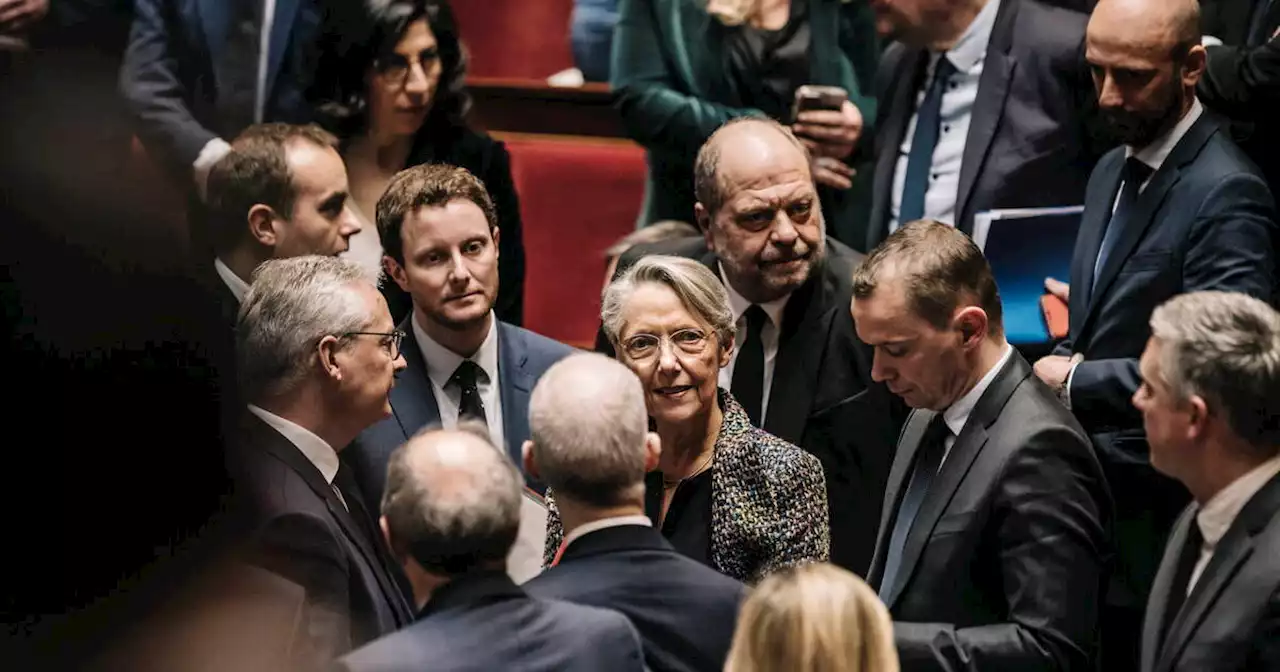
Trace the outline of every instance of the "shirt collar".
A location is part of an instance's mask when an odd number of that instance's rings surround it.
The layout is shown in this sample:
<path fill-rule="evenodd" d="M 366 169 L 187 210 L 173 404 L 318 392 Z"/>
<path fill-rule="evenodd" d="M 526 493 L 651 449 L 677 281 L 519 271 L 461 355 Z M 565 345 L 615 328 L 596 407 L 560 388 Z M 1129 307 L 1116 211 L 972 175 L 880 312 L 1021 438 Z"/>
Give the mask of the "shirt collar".
<path fill-rule="evenodd" d="M 1212 549 L 1228 531 L 1238 514 L 1253 496 L 1267 483 L 1280 472 L 1280 455 L 1277 455 L 1242 476 L 1212 497 L 1197 514 L 1196 521 L 1206 545 Z"/>
<path fill-rule="evenodd" d="M 466 359 L 474 361 L 488 377 L 489 382 L 498 381 L 498 367 L 497 318 L 490 312 L 490 330 L 476 353 L 468 358 L 457 354 L 432 339 L 421 326 L 414 311 L 411 320 L 412 328 L 427 367 L 427 373 L 432 382 L 441 389 L 445 388 L 460 364 Z"/>
<path fill-rule="evenodd" d="M 244 298 L 250 286 L 245 281 L 238 276 L 219 258 L 215 257 L 214 266 L 217 273 L 224 283 L 228 288 L 238 303 L 243 303 Z"/>
<path fill-rule="evenodd" d="M 968 73 L 985 58 L 1001 0 L 989 0 L 975 17 L 969 26 L 952 48 L 945 55 L 958 73 Z M 934 53 L 931 63 L 935 63 L 938 55 Z"/>
<path fill-rule="evenodd" d="M 718 262 L 717 265 L 720 277 L 727 291 L 730 305 L 736 323 L 753 303 L 737 292 L 729 282 L 723 270 L 723 265 Z M 755 304 L 762 308 L 775 328 L 780 328 L 783 313 L 791 294 L 789 293 L 782 297 L 766 303 Z"/>
<path fill-rule="evenodd" d="M 634 525 L 652 526 L 652 522 L 647 515 L 632 515 L 607 518 L 582 525 L 576 528 L 566 536 L 563 544 L 566 548 L 574 541 L 593 532 L 615 527 Z"/>
<path fill-rule="evenodd" d="M 1141 149 L 1126 146 L 1126 158 L 1135 157 L 1154 171 L 1158 171 L 1172 151 L 1203 113 L 1203 107 L 1197 99 L 1193 98 L 1193 103 L 1191 108 L 1170 131 Z"/>
<path fill-rule="evenodd" d="M 1001 359 L 978 382 L 974 387 L 943 412 L 944 421 L 953 435 L 958 437 L 966 424 L 972 411 L 998 373 L 1002 370 L 1014 351 L 1011 346 L 1006 343 Z"/>
<path fill-rule="evenodd" d="M 339 459 L 336 451 L 321 438 L 306 428 L 255 405 L 249 403 L 248 410 L 267 424 L 275 429 L 293 444 L 317 469 L 328 484 L 332 485 L 339 467 Z"/>

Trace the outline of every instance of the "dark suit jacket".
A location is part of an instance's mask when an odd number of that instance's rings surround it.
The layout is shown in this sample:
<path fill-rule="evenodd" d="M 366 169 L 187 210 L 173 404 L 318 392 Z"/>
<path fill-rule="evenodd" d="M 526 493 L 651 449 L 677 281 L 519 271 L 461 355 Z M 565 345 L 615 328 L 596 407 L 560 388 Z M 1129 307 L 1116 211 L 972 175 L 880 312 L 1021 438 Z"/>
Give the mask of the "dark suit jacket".
<path fill-rule="evenodd" d="M 502 572 L 483 572 L 457 578 L 436 591 L 413 625 L 373 643 L 339 660 L 336 669 L 349 672 L 408 672 L 412 671 L 455 672 L 505 670 L 560 672 L 596 672 L 600 671 L 639 672 L 644 669 L 641 644 L 634 628 L 623 616 L 613 611 L 530 597 Z"/>
<path fill-rule="evenodd" d="M 370 501 L 381 502 L 390 454 L 422 428 L 440 422 L 440 412 L 410 317 L 398 325 L 407 334 L 400 348 L 407 365 L 399 374 L 390 396 L 393 415 L 365 430 L 341 455 Z M 521 328 L 494 321 L 498 330 L 499 368 L 498 373 L 506 450 L 515 465 L 522 466 L 522 444 L 529 438 L 528 407 L 530 394 L 540 376 L 556 362 L 574 352 L 573 348 Z M 542 490 L 541 485 L 529 480 L 530 486 Z"/>
<path fill-rule="evenodd" d="M 215 65 L 221 59 L 231 27 L 226 0 L 136 0 L 133 26 L 120 75 L 120 87 L 136 119 L 139 136 L 149 152 L 177 175 L 190 175 L 191 167 L 204 145 L 216 136 L 229 140 L 242 129 L 225 127 L 216 116 L 218 88 Z M 276 0 L 270 43 L 264 119 L 296 123 L 311 121 L 312 114 L 304 94 L 311 76 L 312 50 L 320 28 L 323 10 L 318 0 Z"/>
<path fill-rule="evenodd" d="M 523 295 L 525 271 L 525 252 L 523 242 L 521 213 L 511 171 L 510 157 L 504 143 L 485 134 L 466 128 L 448 129 L 445 133 L 433 128 L 424 128 L 416 138 L 405 168 L 428 163 L 445 163 L 467 169 L 482 181 L 494 204 L 500 231 L 499 248 L 499 293 L 494 309 L 499 320 L 520 327 L 523 319 Z M 411 297 L 389 278 L 383 280 L 382 292 L 387 299 L 394 320 L 398 322 L 407 317 L 412 309 Z"/>
<path fill-rule="evenodd" d="M 1201 290 L 1238 291 L 1269 300 L 1275 285 L 1277 237 L 1273 202 L 1263 178 L 1207 114 L 1192 126 L 1139 195 L 1134 212 L 1093 286 L 1093 269 L 1119 187 L 1126 152 L 1120 147 L 1103 158 L 1091 178 L 1071 270 L 1070 327 L 1068 339 L 1058 346 L 1057 354 L 1083 353 L 1084 361 L 1076 367 L 1070 385 L 1071 409 L 1092 438 L 1117 497 L 1121 564 L 1111 602 L 1140 609 L 1149 590 L 1165 534 L 1188 498 L 1180 485 L 1157 474 L 1149 464 L 1141 416 L 1130 401 L 1140 384 L 1138 360 L 1150 335 L 1149 319 L 1156 306 L 1179 294 Z"/>
<path fill-rule="evenodd" d="M 871 382 L 871 350 L 856 336 L 851 311 L 853 270 L 864 256 L 829 238 L 826 261 L 790 299 L 784 311 L 782 330 L 764 430 L 813 454 L 821 461 L 827 484 L 831 534 L 831 562 L 863 575 L 869 564 L 879 518 L 881 500 L 898 432 L 906 415 L 903 404 L 882 385 Z M 619 258 L 617 277 L 643 256 L 663 254 L 699 260 L 719 277 L 717 257 L 700 237 L 632 247 Z M 613 357 L 613 349 L 601 331 L 597 338 L 597 350 Z"/>
<path fill-rule="evenodd" d="M 1147 608 L 1142 640 L 1141 672 L 1260 672 L 1280 669 L 1280 476 L 1276 476 L 1257 493 L 1241 511 L 1218 545 L 1190 595 L 1170 622 L 1168 633 L 1161 636 L 1161 624 L 1166 623 L 1169 596 L 1176 590 L 1185 590 L 1185 586 L 1172 586 L 1181 551 L 1199 508 L 1194 504 L 1188 507 L 1173 529 Z"/>
<path fill-rule="evenodd" d="M 523 585 L 531 595 L 616 610 L 626 616 L 638 630 L 644 645 L 646 665 L 654 672 L 721 672 L 732 641 L 738 610 L 746 592 L 743 584 L 677 552 L 655 528 L 629 524 L 588 533 L 566 547 L 559 563 Z"/>
<path fill-rule="evenodd" d="M 315 648 L 334 657 L 404 626 L 412 621 L 412 612 L 393 576 L 391 555 L 373 528 L 358 489 L 342 482 L 345 506 L 312 463 L 283 435 L 246 411 L 239 434 L 228 446 L 244 515 L 252 522 L 247 544 L 248 560 L 305 588 Z"/>
<path fill-rule="evenodd" d="M 921 670 L 995 669 L 1010 670 L 1085 670 L 1093 668 L 1112 508 L 1105 478 L 1083 430 L 1015 351 L 975 406 L 930 487 L 906 541 L 897 580 L 887 590 L 885 602 L 895 620 L 895 633 L 903 672 Z M 869 578 L 873 587 L 882 583 L 888 541 L 922 435 L 936 413 L 917 410 L 908 421 L 889 481 L 880 538 Z"/>
<path fill-rule="evenodd" d="M 1088 16 L 1031 0 L 1003 0 L 996 17 L 963 154 L 956 204 L 956 227 L 971 234 L 974 214 L 996 208 L 1065 206 L 1081 204 L 1090 171 L 1108 143 L 1098 125 L 1093 84 L 1082 54 Z M 927 50 L 896 44 L 887 49 L 878 75 L 880 106 L 874 175 L 873 202 L 866 244 L 869 251 L 886 238 L 892 213 L 893 183 L 901 145 L 916 104 L 929 56 Z"/>
<path fill-rule="evenodd" d="M 688 0 L 621 0 L 614 38 L 611 85 L 618 95 L 618 109 L 629 136 L 647 149 L 649 171 L 641 223 L 670 219 L 694 222 L 693 165 L 697 151 L 717 127 L 731 119 L 744 116 L 767 116 L 740 90 L 731 74 L 726 35 L 731 31 L 707 13 L 705 3 Z M 865 2 L 844 3 L 831 0 L 808 0 L 811 45 L 809 49 L 810 83 L 843 87 L 864 117 L 863 141 L 869 144 L 876 115 L 876 100 L 871 94 L 879 52 L 873 14 Z M 822 188 L 818 191 L 834 236 L 846 241 L 860 240 L 867 205 L 866 188 L 857 179 L 853 189 L 843 192 Z M 858 165 L 866 162 L 856 152 L 850 163 Z"/>

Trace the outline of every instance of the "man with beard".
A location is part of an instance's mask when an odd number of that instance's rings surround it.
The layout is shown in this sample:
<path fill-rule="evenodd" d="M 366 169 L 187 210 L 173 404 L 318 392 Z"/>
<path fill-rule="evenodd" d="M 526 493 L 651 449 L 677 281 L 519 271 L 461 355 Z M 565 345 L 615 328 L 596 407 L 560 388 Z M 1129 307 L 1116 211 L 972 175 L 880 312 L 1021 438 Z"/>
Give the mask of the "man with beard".
<path fill-rule="evenodd" d="M 1200 290 L 1237 291 L 1270 300 L 1274 288 L 1276 229 L 1273 199 L 1261 174 L 1203 109 L 1193 94 L 1207 62 L 1200 40 L 1198 4 L 1193 0 L 1101 0 L 1089 23 L 1086 43 L 1099 103 L 1105 118 L 1125 144 L 1103 157 L 1090 178 L 1071 274 L 1069 337 L 1051 355 L 1035 363 L 1036 374 L 1054 390 L 1089 432 L 1117 498 L 1118 559 L 1103 620 L 1106 669 L 1135 669 L 1140 614 L 1155 571 L 1162 541 L 1188 497 L 1184 489 L 1151 469 L 1141 417 L 1129 402 L 1141 383 L 1137 362 L 1150 335 L 1149 319 L 1155 307 L 1175 295 Z"/>
<path fill-rule="evenodd" d="M 851 277 L 862 256 L 827 235 L 804 145 L 786 128 L 767 119 L 743 118 L 727 122 L 702 146 L 695 163 L 695 211 L 703 236 L 634 246 L 620 257 L 616 277 L 645 255 L 666 254 L 699 260 L 721 278 L 727 288 L 739 336 L 729 365 L 721 369 L 719 386 L 730 390 L 757 426 L 814 454 L 822 463 L 827 481 L 833 562 L 863 575 L 868 570 L 883 490 L 904 408 L 882 385 L 871 383 L 869 350 L 857 337 L 847 308 L 852 298 Z M 598 351 L 613 354 L 602 334 L 597 340 Z"/>
<path fill-rule="evenodd" d="M 505 451 L 515 464 L 522 464 L 521 447 L 529 437 L 528 404 L 533 387 L 546 369 L 575 350 L 568 346 L 495 319 L 493 307 L 498 291 L 498 242 L 500 234 L 493 202 L 480 180 L 465 169 L 442 164 L 426 164 L 407 169 L 395 176 L 376 206 L 376 222 L 385 252 L 383 262 L 387 275 L 412 297 L 413 311 L 398 327 L 406 334 L 403 354 L 407 365 L 390 397 L 393 415 L 365 431 L 344 455 L 365 492 L 376 501 L 382 499 L 390 453 L 427 425 L 439 424 L 446 429 L 453 429 L 460 418 L 469 417 L 487 426 L 494 444 Z"/>

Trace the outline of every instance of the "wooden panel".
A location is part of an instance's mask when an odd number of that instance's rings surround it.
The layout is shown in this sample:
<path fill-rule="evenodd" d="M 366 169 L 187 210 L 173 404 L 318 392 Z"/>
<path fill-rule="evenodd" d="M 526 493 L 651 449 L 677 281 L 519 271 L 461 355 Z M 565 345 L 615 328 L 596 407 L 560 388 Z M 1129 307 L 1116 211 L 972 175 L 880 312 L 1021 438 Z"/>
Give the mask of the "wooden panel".
<path fill-rule="evenodd" d="M 469 117 L 474 126 L 493 132 L 506 132 L 626 138 L 621 121 L 613 105 L 613 96 L 605 84 L 589 83 L 577 88 L 553 87 L 540 80 L 493 78 L 472 78 L 467 82 L 474 103 Z"/>

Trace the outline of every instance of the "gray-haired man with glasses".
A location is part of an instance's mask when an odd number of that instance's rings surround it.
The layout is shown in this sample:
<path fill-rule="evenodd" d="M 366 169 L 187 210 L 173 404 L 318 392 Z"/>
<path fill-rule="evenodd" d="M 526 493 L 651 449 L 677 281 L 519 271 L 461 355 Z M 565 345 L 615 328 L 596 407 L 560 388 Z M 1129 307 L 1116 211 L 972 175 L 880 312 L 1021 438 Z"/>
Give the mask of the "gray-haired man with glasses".
<path fill-rule="evenodd" d="M 309 256 L 263 262 L 257 269 L 239 315 L 236 337 L 238 368 L 247 407 L 229 448 L 248 528 L 247 545 L 250 560 L 301 585 L 307 591 L 306 629 L 311 651 L 326 660 L 411 623 L 413 614 L 394 572 L 395 566 L 354 479 L 341 465 L 337 454 L 366 428 L 391 414 L 389 397 L 397 372 L 406 366 L 399 350 L 404 334 L 395 328 L 384 298 L 356 263 L 331 257 Z"/>

